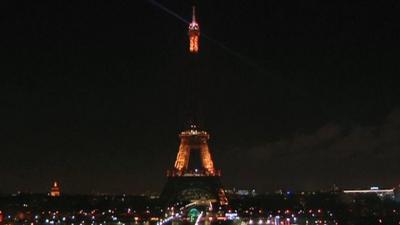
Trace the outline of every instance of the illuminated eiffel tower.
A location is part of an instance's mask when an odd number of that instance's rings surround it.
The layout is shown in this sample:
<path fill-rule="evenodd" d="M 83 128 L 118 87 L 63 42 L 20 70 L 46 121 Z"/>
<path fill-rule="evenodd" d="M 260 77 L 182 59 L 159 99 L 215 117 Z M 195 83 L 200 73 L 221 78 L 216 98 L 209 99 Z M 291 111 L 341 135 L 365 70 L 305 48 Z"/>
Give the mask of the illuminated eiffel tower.
<path fill-rule="evenodd" d="M 215 169 L 211 154 L 209 149 L 208 142 L 210 135 L 205 131 L 200 129 L 192 123 L 189 128 L 183 131 L 179 134 L 180 142 L 179 148 L 173 170 L 167 171 L 168 180 L 160 197 L 161 200 L 167 204 L 197 202 L 202 202 L 207 204 L 212 203 L 216 203 L 222 205 L 227 205 L 228 201 L 220 181 L 220 171 Z M 193 7 L 193 12 L 192 21 L 189 25 L 188 29 L 189 43 L 189 52 L 193 55 L 199 54 L 199 47 L 200 27 L 196 19 L 195 12 L 195 7 Z M 200 153 L 201 167 L 190 168 L 190 162 L 195 160 L 192 153 Z"/>

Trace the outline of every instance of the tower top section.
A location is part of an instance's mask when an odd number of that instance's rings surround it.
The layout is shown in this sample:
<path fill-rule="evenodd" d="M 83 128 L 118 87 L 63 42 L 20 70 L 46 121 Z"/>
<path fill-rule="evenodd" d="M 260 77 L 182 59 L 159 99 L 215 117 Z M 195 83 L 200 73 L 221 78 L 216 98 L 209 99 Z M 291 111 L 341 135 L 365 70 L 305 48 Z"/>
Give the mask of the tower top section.
<path fill-rule="evenodd" d="M 200 31 L 200 27 L 196 20 L 195 7 L 194 5 L 193 8 L 192 17 L 192 21 L 189 25 L 188 31 L 189 37 L 189 48 L 190 52 L 194 54 L 198 53 L 199 49 L 199 41 Z"/>
<path fill-rule="evenodd" d="M 199 25 L 196 20 L 196 8 L 197 7 L 193 6 L 192 11 L 192 21 L 189 25 L 189 31 L 200 31 L 200 29 Z"/>

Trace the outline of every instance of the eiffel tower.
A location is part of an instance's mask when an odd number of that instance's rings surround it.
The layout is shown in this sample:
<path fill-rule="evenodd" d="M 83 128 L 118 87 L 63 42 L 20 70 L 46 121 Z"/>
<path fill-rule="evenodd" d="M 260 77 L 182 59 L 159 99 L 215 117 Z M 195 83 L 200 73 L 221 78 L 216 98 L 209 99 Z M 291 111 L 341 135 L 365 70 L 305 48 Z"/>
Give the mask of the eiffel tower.
<path fill-rule="evenodd" d="M 201 202 L 204 204 L 214 203 L 227 206 L 228 202 L 220 181 L 221 171 L 215 169 L 208 143 L 210 136 L 207 132 L 198 128 L 195 123 L 190 125 L 188 129 L 186 129 L 179 134 L 180 143 L 175 163 L 173 169 L 167 171 L 167 182 L 160 197 L 161 201 L 169 205 L 179 203 L 197 203 Z M 189 25 L 188 29 L 189 41 L 189 52 L 193 55 L 197 55 L 199 51 L 199 47 L 200 27 L 196 19 L 195 12 L 195 7 L 193 7 L 193 12 L 192 21 Z M 190 162 L 195 160 L 192 153 L 200 153 L 200 166 L 190 166 Z"/>

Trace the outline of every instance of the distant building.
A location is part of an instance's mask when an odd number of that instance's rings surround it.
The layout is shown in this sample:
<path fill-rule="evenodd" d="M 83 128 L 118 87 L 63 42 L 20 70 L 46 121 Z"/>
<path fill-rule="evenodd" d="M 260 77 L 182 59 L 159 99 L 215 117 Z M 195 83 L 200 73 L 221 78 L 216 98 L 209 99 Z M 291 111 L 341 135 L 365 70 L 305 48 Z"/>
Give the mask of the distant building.
<path fill-rule="evenodd" d="M 398 187 L 394 189 L 394 191 L 395 201 L 400 202 L 400 184 Z"/>
<path fill-rule="evenodd" d="M 57 181 L 56 180 L 53 184 L 52 188 L 51 186 L 50 196 L 55 197 L 59 197 L 61 193 L 59 185 Z"/>
<path fill-rule="evenodd" d="M 372 187 L 369 189 L 365 189 L 347 190 L 343 190 L 343 193 L 346 194 L 356 195 L 365 194 L 376 194 L 379 198 L 384 199 L 391 198 L 389 199 L 394 199 L 395 195 L 395 190 L 394 188 L 390 189 L 381 189 L 378 187 Z"/>

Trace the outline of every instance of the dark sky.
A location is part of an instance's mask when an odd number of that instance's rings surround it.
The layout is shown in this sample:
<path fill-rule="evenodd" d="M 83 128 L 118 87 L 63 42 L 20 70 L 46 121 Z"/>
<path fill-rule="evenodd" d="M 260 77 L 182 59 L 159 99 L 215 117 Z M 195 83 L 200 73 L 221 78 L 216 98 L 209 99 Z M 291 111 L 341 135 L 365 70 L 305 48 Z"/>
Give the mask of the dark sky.
<path fill-rule="evenodd" d="M 6 193 L 18 191 L 47 192 L 52 180 L 60 180 L 64 192 L 77 193 L 103 192 L 112 193 L 139 193 L 147 190 L 160 191 L 165 182 L 165 170 L 172 167 L 178 148 L 178 133 L 185 121 L 184 110 L 190 88 L 186 85 L 197 73 L 197 95 L 201 106 L 203 126 L 211 135 L 210 144 L 216 166 L 222 169 L 224 185 L 228 187 L 253 187 L 261 191 L 289 188 L 297 190 L 327 188 L 334 183 L 342 187 L 359 187 L 378 185 L 391 187 L 400 183 L 400 103 L 399 99 L 400 47 L 399 2 L 395 0 L 375 1 L 284 1 L 276 0 L 232 1 L 198 0 L 198 14 L 202 31 L 201 52 L 195 60 L 188 54 L 187 25 L 145 0 L 103 2 L 69 1 L 32 2 L 17 6 L 15 1 L 2 1 L 0 7 L 1 59 L 0 64 L 0 192 Z M 161 4 L 187 19 L 191 17 L 191 1 L 173 0 L 159 0 Z"/>

